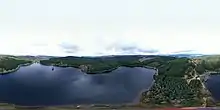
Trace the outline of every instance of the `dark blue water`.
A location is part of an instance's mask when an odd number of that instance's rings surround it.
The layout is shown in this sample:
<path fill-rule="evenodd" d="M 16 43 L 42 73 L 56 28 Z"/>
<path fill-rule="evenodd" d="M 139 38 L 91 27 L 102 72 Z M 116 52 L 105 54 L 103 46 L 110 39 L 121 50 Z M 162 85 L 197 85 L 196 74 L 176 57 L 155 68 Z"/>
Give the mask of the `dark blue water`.
<path fill-rule="evenodd" d="M 79 70 L 75 68 L 67 68 L 55 67 L 53 72 L 51 66 L 45 66 L 38 64 L 33 64 L 29 66 L 22 67 L 17 71 L 13 73 L 1 76 L 0 77 L 0 102 L 4 102 L 22 105 L 49 105 L 72 104 L 114 104 L 129 103 L 133 101 L 137 97 L 141 90 L 150 88 L 152 84 L 155 71 L 150 69 L 140 68 L 133 68 L 121 67 L 112 72 L 107 74 L 91 75 L 83 73 Z"/>
<path fill-rule="evenodd" d="M 220 101 L 220 75 L 211 75 L 207 81 L 206 84 L 207 88 L 208 88 L 212 95 L 215 100 Z"/>

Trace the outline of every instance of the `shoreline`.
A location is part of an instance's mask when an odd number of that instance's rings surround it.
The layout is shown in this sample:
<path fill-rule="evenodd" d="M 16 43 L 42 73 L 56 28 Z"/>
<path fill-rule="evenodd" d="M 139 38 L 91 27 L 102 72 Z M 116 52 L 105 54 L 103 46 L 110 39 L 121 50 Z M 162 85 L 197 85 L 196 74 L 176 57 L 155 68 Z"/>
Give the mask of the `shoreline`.
<path fill-rule="evenodd" d="M 135 104 L 138 104 L 142 103 L 141 100 L 142 94 L 145 92 L 149 92 L 150 88 L 154 85 L 155 81 L 154 78 L 149 88 L 141 90 L 138 94 L 138 96 L 133 100 L 134 101 L 130 103 L 137 105 Z"/>
<path fill-rule="evenodd" d="M 214 103 L 216 104 L 214 105 L 219 105 L 220 103 L 220 101 L 216 100 L 213 96 L 209 89 L 207 87 L 206 83 L 207 81 L 211 76 L 220 75 L 220 73 L 215 71 L 207 71 L 209 72 L 204 72 L 204 74 L 200 76 L 200 80 L 203 86 L 203 89 L 205 93 L 206 97 L 205 96 L 206 100 L 209 99 L 208 101 L 210 101 Z M 203 79 L 201 79 L 202 76 Z"/>
<path fill-rule="evenodd" d="M 0 72 L 0 75 L 4 75 L 14 72 L 18 71 L 20 68 L 20 67 L 24 66 L 28 66 L 34 63 L 25 63 L 27 64 L 22 64 L 18 65 L 15 69 L 8 70 L 6 71 Z"/>
<path fill-rule="evenodd" d="M 121 66 L 105 70 L 104 70 L 97 72 L 86 72 L 81 69 L 78 67 L 67 66 L 51 65 L 46 65 L 39 63 L 40 64 L 46 66 L 62 67 L 63 68 L 74 68 L 78 69 L 82 72 L 88 74 L 94 75 L 99 74 L 106 74 L 115 70 L 119 68 L 120 67 L 124 67 L 133 68 L 138 67 L 148 69 L 154 70 L 155 72 L 153 76 L 153 80 L 152 83 L 149 88 L 145 89 L 142 90 L 138 92 L 137 96 L 130 102 L 118 104 L 117 105 L 129 107 L 127 106 L 136 106 L 140 107 L 141 102 L 142 103 L 141 101 L 142 93 L 147 92 L 148 92 L 155 83 L 156 82 L 155 77 L 159 75 L 159 71 L 156 67 L 146 66 L 133 66 L 135 67 L 129 66 Z M 100 104 L 104 106 L 114 105 L 115 104 Z M 95 105 L 101 105 L 99 104 L 92 104 Z"/>
<path fill-rule="evenodd" d="M 80 67 L 67 66 L 57 65 L 47 65 L 39 63 L 40 64 L 46 66 L 60 67 L 65 68 L 75 68 L 81 70 L 81 71 L 86 73 L 89 74 L 103 74 L 111 72 L 119 68 L 120 67 L 125 67 L 132 68 L 139 67 L 149 69 L 155 70 L 157 72 L 154 74 L 158 74 L 158 69 L 156 67 L 144 66 L 146 65 L 140 66 L 123 66 L 115 67 L 108 69 L 98 71 L 90 72 L 83 71 Z"/>
<path fill-rule="evenodd" d="M 141 95 L 145 92 L 150 92 L 148 91 L 152 88 L 156 81 L 155 77 L 158 75 L 158 69 L 155 70 L 154 68 L 155 72 L 156 73 L 154 73 L 152 82 L 149 88 L 141 90 L 138 94 L 138 95 L 134 100 L 132 104 L 137 104 L 135 105 L 140 104 L 142 103 L 141 99 L 143 96 Z M 150 68 L 152 69 L 155 67 Z M 148 65 L 148 67 L 149 67 L 149 66 Z"/>
<path fill-rule="evenodd" d="M 202 85 L 201 90 L 203 97 L 204 102 L 203 105 L 203 106 L 207 107 L 205 106 L 211 106 L 208 104 L 212 104 L 211 103 L 215 105 L 216 105 L 220 102 L 218 100 L 217 102 L 208 88 L 206 84 L 207 80 L 211 77 L 209 76 L 215 75 L 219 75 L 219 73 L 215 71 L 207 71 L 202 74 L 198 75 L 198 78 L 193 80 L 199 80 L 201 84 Z"/>
<path fill-rule="evenodd" d="M 85 110 L 89 109 L 93 110 L 100 109 L 105 109 L 109 110 L 118 109 L 127 109 L 132 110 L 134 109 L 141 110 L 139 109 L 144 110 L 151 107 L 146 107 L 137 105 L 121 104 L 81 104 L 83 105 L 77 104 L 79 105 L 75 104 L 71 105 L 72 104 L 64 105 L 58 105 L 42 106 L 31 106 L 19 105 L 7 103 L 0 103 L 0 109 L 9 110 L 26 109 L 24 110 L 29 109 L 36 109 L 49 110 L 60 109 L 71 110 L 80 109 L 78 110 L 84 109 L 82 110 L 87 109 Z"/>
<path fill-rule="evenodd" d="M 136 66 L 139 67 L 145 68 L 147 69 L 151 69 L 155 70 L 155 72 L 153 76 L 153 80 L 151 86 L 149 88 L 143 89 L 138 92 L 137 96 L 133 97 L 135 98 L 129 102 L 125 103 L 117 104 L 115 105 L 122 106 L 141 106 L 139 105 L 143 102 L 141 102 L 142 93 L 145 92 L 149 91 L 153 85 L 154 85 L 156 80 L 155 81 L 155 76 L 159 75 L 158 74 L 158 69 L 154 67 L 146 66 Z M 24 66 L 28 66 L 34 63 L 25 63 L 27 64 L 22 64 L 18 65 L 18 67 L 14 69 L 8 71 L 2 72 L 0 72 L 0 75 L 3 75 L 11 73 L 16 71 L 20 69 L 20 67 Z M 206 87 L 206 86 L 203 86 L 203 89 L 206 94 L 206 95 L 203 97 L 207 99 L 204 100 L 206 100 L 211 97 L 213 99 L 210 92 Z M 101 72 L 105 71 L 107 73 L 113 71 L 118 68 L 120 67 L 115 67 L 117 68 L 113 68 L 106 70 L 104 70 Z M 102 106 L 113 106 L 116 104 L 102 104 L 100 105 Z M 46 66 L 52 66 L 57 67 L 61 67 L 63 66 L 51 65 L 43 65 Z M 201 80 L 200 78 L 200 80 L 203 84 L 204 85 L 206 84 L 204 84 L 205 82 L 207 80 Z M 63 67 L 66 68 L 74 68 L 76 67 L 68 66 Z M 121 66 L 124 67 L 134 68 L 136 67 L 127 66 Z M 208 76 L 209 78 L 209 75 L 205 75 L 205 78 L 203 79 L 207 79 Z M 86 73 L 89 74 L 101 74 L 99 73 Z M 77 104 L 80 106 L 86 106 L 83 104 Z M 99 105 L 101 104 L 97 104 L 91 104 L 95 106 L 95 105 Z M 78 68 L 76 68 L 80 70 L 82 69 Z M 54 106 L 51 107 L 57 106 L 56 105 L 55 104 Z M 42 65 L 44 64 L 38 63 Z M 17 105 L 15 106 L 19 106 L 21 105 Z M 58 104 L 57 107 L 58 106 L 59 106 Z M 25 105 L 24 107 L 26 107 Z M 32 107 L 31 105 L 30 107 Z"/>
<path fill-rule="evenodd" d="M 220 107 L 219 106 L 211 107 L 174 107 L 170 106 L 164 107 L 158 107 L 160 106 L 153 107 L 149 105 L 149 107 L 145 106 L 137 105 L 126 105 L 120 104 L 122 105 L 114 104 L 97 104 L 73 105 L 64 105 L 40 106 L 25 106 L 13 104 L 5 103 L 0 103 L 0 109 L 8 110 L 27 109 L 34 109 L 51 110 L 58 110 L 62 109 L 67 110 L 73 110 L 77 109 L 82 110 L 90 110 L 88 109 L 95 110 L 99 109 L 112 110 L 126 110 L 124 109 L 131 110 L 147 110 L 145 109 L 154 110 L 160 110 L 177 109 L 187 109 L 185 110 L 192 109 L 210 109 L 216 110 Z"/>
<path fill-rule="evenodd" d="M 143 66 L 139 66 L 137 67 L 141 67 L 143 68 L 155 70 L 153 77 L 153 79 L 151 85 L 150 84 L 149 88 L 144 89 L 140 90 L 136 96 L 130 101 L 125 103 L 113 104 L 76 104 L 60 105 L 44 106 L 45 105 L 39 106 L 32 106 L 18 105 L 11 103 L 4 103 L 4 104 L 12 106 L 16 108 L 18 107 L 19 108 L 41 108 L 64 106 L 75 106 L 75 107 L 79 106 L 81 107 L 88 106 L 92 108 L 97 108 L 101 107 L 105 108 L 120 107 L 118 108 L 125 107 L 140 107 L 141 100 L 140 102 L 140 100 L 142 96 L 142 93 L 150 90 L 150 89 L 153 85 L 155 83 L 155 79 L 154 76 L 157 75 L 157 71 L 152 67 L 146 66 L 148 67 Z M 28 66 L 34 63 L 28 63 L 26 64 L 22 64 L 18 65 L 18 67 L 12 70 L 0 73 L 0 75 L 4 75 L 7 74 L 14 72 L 20 69 L 20 67 L 24 66 Z M 41 65 L 46 66 L 50 66 L 66 68 L 74 68 L 76 67 L 67 66 L 63 67 L 61 66 L 49 65 L 45 65 L 41 64 Z M 110 69 L 106 70 L 102 70 L 105 71 L 105 73 L 108 73 L 115 70 L 120 67 L 118 67 Z M 134 68 L 136 67 L 123 66 L 122 67 Z M 88 74 L 97 74 L 97 73 L 86 73 Z M 1 109 L 1 104 L 3 103 L 0 103 L 0 107 Z M 78 68 L 76 68 L 80 70 L 82 69 Z M 99 74 L 101 73 L 98 73 L 98 75 Z"/>

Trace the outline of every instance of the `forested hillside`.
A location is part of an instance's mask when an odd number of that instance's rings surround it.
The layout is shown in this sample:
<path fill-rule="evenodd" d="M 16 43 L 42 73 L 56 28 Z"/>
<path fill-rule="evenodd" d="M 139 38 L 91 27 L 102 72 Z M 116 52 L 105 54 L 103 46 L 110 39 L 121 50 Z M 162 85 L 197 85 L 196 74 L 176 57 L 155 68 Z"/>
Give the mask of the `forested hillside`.
<path fill-rule="evenodd" d="M 114 57 L 97 57 L 93 58 L 89 57 L 66 57 L 56 58 L 52 58 L 48 60 L 41 60 L 40 63 L 44 65 L 48 65 L 63 66 L 68 66 L 78 68 L 84 66 L 87 68 L 86 72 L 89 73 L 98 73 L 102 72 L 106 70 L 111 70 L 116 68 L 120 66 L 134 67 L 141 66 L 146 66 L 159 67 L 168 63 L 168 61 L 176 59 L 174 57 L 158 56 L 146 56 L 147 60 L 143 61 L 138 60 L 142 58 L 142 56 L 116 56 Z"/>
<path fill-rule="evenodd" d="M 78 68 L 85 72 L 89 74 L 98 74 L 103 73 L 107 74 L 111 71 L 121 66 L 132 67 L 145 67 L 154 69 L 158 70 L 158 74 L 155 75 L 155 82 L 150 91 L 143 92 L 141 97 L 140 102 L 147 105 L 150 104 L 156 106 L 160 105 L 167 106 L 202 106 L 208 104 L 207 99 L 209 96 L 204 92 L 205 88 L 201 86 L 203 82 L 199 79 L 199 75 L 203 74 L 206 71 L 218 71 L 220 66 L 220 56 L 208 56 L 193 58 L 181 58 L 166 56 L 142 56 L 136 55 L 138 56 L 119 56 L 97 57 L 75 57 L 71 56 L 67 57 L 53 57 L 47 60 L 41 60 L 40 63 L 44 65 L 48 65 L 66 67 L 73 67 Z M 16 57 L 2 57 L 0 60 L 0 65 L 1 71 L 5 71 L 10 70 L 16 68 L 21 64 L 31 63 L 32 62 L 24 59 L 22 60 Z"/>
<path fill-rule="evenodd" d="M 1 56 L 0 59 L 0 73 L 9 71 L 10 70 L 16 69 L 19 65 L 25 64 L 32 63 L 32 61 L 26 60 L 22 60 L 15 57 L 5 56 Z"/>

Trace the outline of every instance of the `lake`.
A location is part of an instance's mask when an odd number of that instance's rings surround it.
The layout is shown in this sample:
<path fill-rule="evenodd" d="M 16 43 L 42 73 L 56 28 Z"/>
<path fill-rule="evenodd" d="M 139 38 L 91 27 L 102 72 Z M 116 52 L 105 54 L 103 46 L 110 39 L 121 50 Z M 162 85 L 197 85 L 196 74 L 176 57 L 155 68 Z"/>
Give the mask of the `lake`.
<path fill-rule="evenodd" d="M 115 104 L 130 103 L 138 100 L 136 99 L 142 90 L 149 89 L 152 85 L 153 81 L 153 77 L 155 70 L 138 67 L 132 68 L 125 67 L 121 67 L 115 70 L 110 73 L 92 75 L 81 72 L 79 69 L 74 68 L 70 68 L 54 67 L 54 71 L 52 71 L 52 66 L 44 66 L 35 62 L 33 65 L 27 66 L 22 67 L 16 72 L 5 75 L 0 76 L 0 103 L 11 103 L 20 105 L 31 106 L 56 105 L 71 104 Z"/>
<path fill-rule="evenodd" d="M 215 100 L 220 101 L 220 85 L 219 87 L 220 83 L 220 75 L 211 75 L 207 81 L 206 84 L 207 88 L 208 88 L 212 95 Z"/>

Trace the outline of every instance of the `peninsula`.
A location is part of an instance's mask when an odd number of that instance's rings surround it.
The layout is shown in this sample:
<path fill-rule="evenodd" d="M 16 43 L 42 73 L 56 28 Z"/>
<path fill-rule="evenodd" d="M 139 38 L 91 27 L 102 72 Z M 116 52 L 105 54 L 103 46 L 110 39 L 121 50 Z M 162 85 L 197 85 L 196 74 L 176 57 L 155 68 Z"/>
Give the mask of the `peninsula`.
<path fill-rule="evenodd" d="M 98 74 L 108 72 L 113 70 L 118 67 L 122 66 L 133 67 L 149 67 L 153 68 L 158 69 L 158 73 L 155 77 L 155 83 L 152 88 L 148 91 L 142 93 L 142 96 L 140 100 L 140 105 L 145 106 L 163 107 L 164 106 L 180 107 L 207 106 L 212 106 L 218 104 L 212 99 L 211 95 L 204 85 L 204 81 L 203 79 L 205 72 L 210 71 L 217 71 L 220 67 L 219 61 L 220 57 L 218 56 L 208 56 L 192 58 L 185 58 L 187 57 L 182 58 L 167 56 L 142 56 L 137 55 L 135 56 L 118 56 L 96 57 L 74 57 L 70 56 L 68 57 L 52 58 L 48 60 L 41 60 L 40 63 L 44 65 L 49 65 L 65 67 L 71 67 L 78 68 L 85 72 L 89 74 Z"/>
<path fill-rule="evenodd" d="M 21 59 L 18 57 L 13 56 L 1 57 L 0 62 L 0 72 L 5 73 L 14 71 L 18 69 L 20 65 L 29 64 L 36 61 L 43 65 L 54 66 L 79 68 L 84 72 L 90 74 L 106 74 L 111 71 L 117 68 L 122 66 L 131 67 L 144 67 L 158 70 L 154 77 L 155 81 L 152 87 L 149 91 L 144 91 L 141 95 L 139 106 L 156 107 L 188 107 L 215 106 L 220 104 L 212 98 L 211 94 L 205 86 L 204 84 L 206 80 L 209 75 L 218 74 L 220 69 L 220 56 L 206 56 L 191 58 L 184 57 L 182 58 L 170 56 L 162 56 L 152 55 L 148 56 L 144 55 L 128 55 L 126 56 L 114 56 L 92 57 L 75 57 L 71 56 L 65 57 L 52 57 L 48 59 L 34 60 Z"/>
<path fill-rule="evenodd" d="M 21 65 L 22 66 L 26 66 L 32 64 L 32 61 L 28 60 L 20 59 L 18 57 L 12 56 L 0 56 L 0 74 L 7 74 L 15 71 L 19 69 Z"/>

